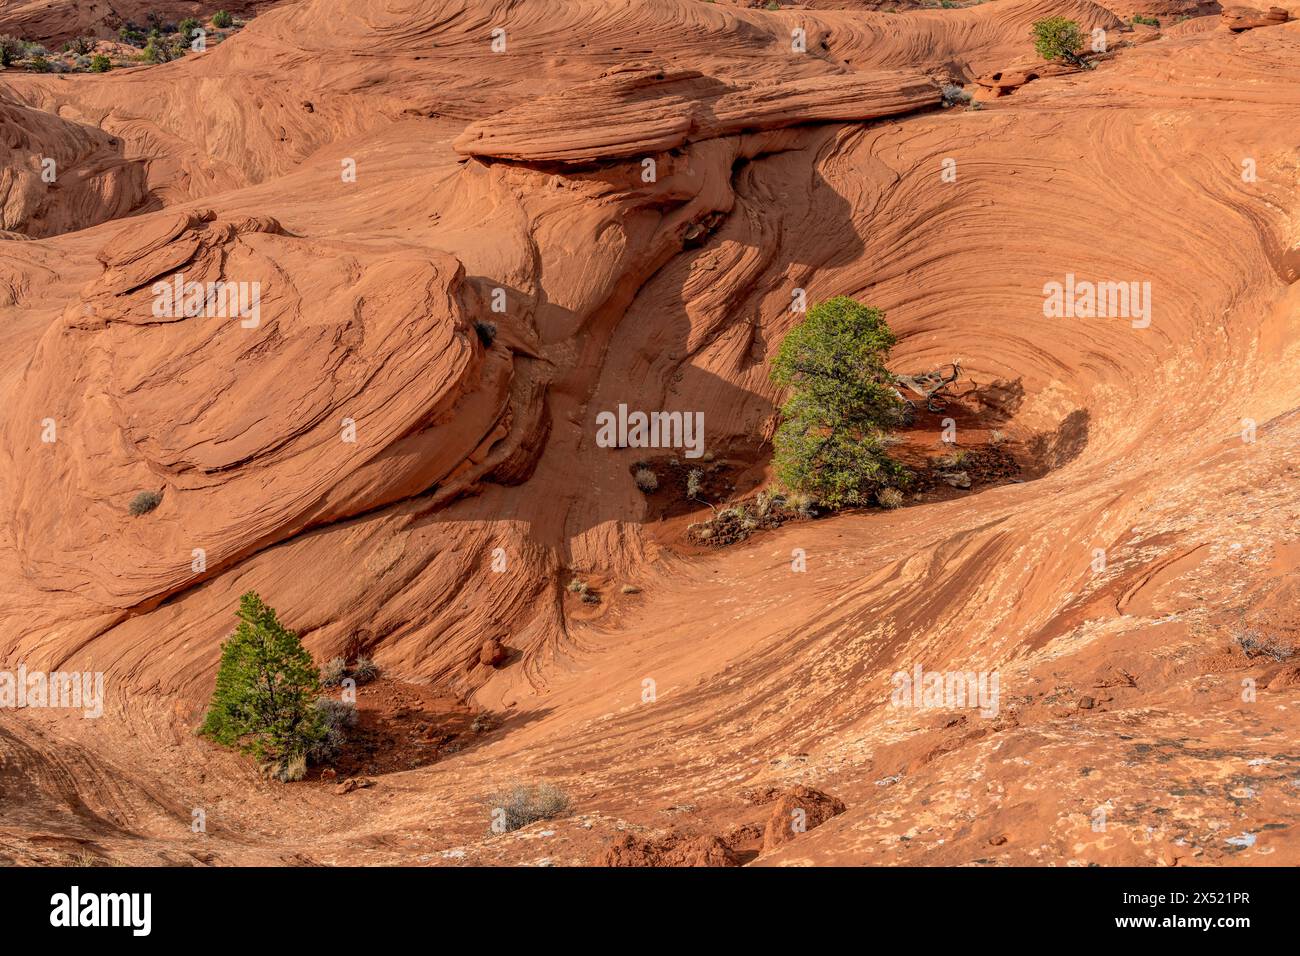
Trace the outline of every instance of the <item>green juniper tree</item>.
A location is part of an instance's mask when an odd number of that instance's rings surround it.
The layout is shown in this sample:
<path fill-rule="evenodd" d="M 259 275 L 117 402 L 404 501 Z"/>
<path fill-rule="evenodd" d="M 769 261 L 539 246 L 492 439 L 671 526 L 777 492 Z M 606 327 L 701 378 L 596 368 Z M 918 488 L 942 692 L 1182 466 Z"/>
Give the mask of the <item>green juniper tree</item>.
<path fill-rule="evenodd" d="M 783 420 L 774 437 L 774 469 L 779 480 L 792 490 L 813 495 L 830 508 L 867 502 L 874 488 L 903 481 L 903 470 L 885 454 L 885 431 L 901 421 L 903 407 L 885 363 L 896 340 L 882 312 L 842 296 L 814 306 L 803 320 L 784 337 L 773 362 L 771 377 L 775 383 L 792 391 L 782 410 Z"/>
<path fill-rule="evenodd" d="M 320 673 L 296 634 L 280 625 L 275 612 L 251 591 L 241 597 L 236 630 L 222 645 L 222 653 L 213 696 L 200 733 L 225 746 L 236 746 L 264 761 L 272 761 L 283 767 L 301 759 L 321 741 L 325 732 L 316 700 L 320 690 Z"/>
<path fill-rule="evenodd" d="M 1063 60 L 1081 68 L 1088 65 L 1081 55 L 1084 45 L 1083 37 L 1078 23 L 1064 17 L 1056 16 L 1037 21 L 1033 25 L 1034 44 L 1036 52 L 1046 60 Z"/>

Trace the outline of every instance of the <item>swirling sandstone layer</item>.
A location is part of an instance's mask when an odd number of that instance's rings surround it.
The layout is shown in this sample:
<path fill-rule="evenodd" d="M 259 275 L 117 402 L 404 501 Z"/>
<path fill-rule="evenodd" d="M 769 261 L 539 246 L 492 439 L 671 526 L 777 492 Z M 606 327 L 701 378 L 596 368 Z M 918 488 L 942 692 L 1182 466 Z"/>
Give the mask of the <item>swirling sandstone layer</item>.
<path fill-rule="evenodd" d="M 1209 15 L 1142 43 L 1117 43 L 1095 70 L 1037 77 L 980 110 L 940 109 L 939 84 L 1005 72 L 1029 55 L 1033 20 L 1060 13 L 1122 41 L 1134 38 L 1103 5 L 1001 0 L 958 11 L 751 10 L 693 1 L 309 3 L 282 4 L 209 54 L 114 76 L 12 78 L 13 106 L 30 129 L 96 157 L 81 191 L 21 219 L 34 241 L 7 241 L 0 264 L 4 327 L 0 664 L 105 670 L 110 714 L 96 723 L 0 712 L 9 784 L 35 794 L 0 834 L 13 858 L 35 859 L 31 834 L 88 839 L 115 857 L 144 863 L 190 853 L 187 806 L 227 806 L 202 854 L 234 862 L 372 860 L 527 862 L 542 854 L 521 838 L 482 839 L 481 797 L 511 777 L 550 778 L 570 788 L 582 817 L 562 824 L 550 857 L 586 863 L 620 827 L 663 829 L 663 808 L 695 807 L 678 826 L 708 839 L 750 822 L 753 792 L 811 783 L 848 809 L 760 862 L 1292 862 L 1297 803 L 1288 779 L 1296 688 L 1287 665 L 1228 652 L 1235 626 L 1291 627 L 1297 509 L 1288 448 L 1300 435 L 1294 326 L 1300 301 L 1297 24 L 1268 22 L 1236 33 Z M 951 500 L 798 524 L 701 557 L 676 546 L 630 477 L 643 452 L 598 445 L 595 415 L 616 408 L 703 410 L 709 452 L 733 466 L 738 493 L 764 477 L 778 401 L 766 361 L 792 322 L 792 289 L 814 301 L 846 293 L 883 308 L 900 336 L 895 365 L 908 371 L 961 357 L 974 382 L 960 426 L 1004 431 L 1033 466 L 1026 481 Z M 253 790 L 252 770 L 190 738 L 240 592 L 257 589 L 320 657 L 367 652 L 395 679 L 453 688 L 501 719 L 501 729 L 435 764 L 387 775 L 343 809 L 326 789 Z M 891 708 L 891 675 L 916 666 L 1001 672 L 1002 709 L 991 718 Z M 1048 318 L 1043 288 L 1065 279 L 1149 283 L 1150 316 Z M 158 314 L 158 296 L 176 278 L 259 289 L 259 316 Z M 604 603 L 592 610 L 564 590 L 574 574 L 600 583 Z M 162 493 L 158 509 L 137 519 L 128 504 L 142 489 Z M 59 808 L 87 800 L 95 819 L 68 824 Z M 494 667 L 479 652 L 488 638 L 509 650 Z M 429 799 L 444 809 L 435 828 L 420 816 Z M 1097 806 L 1108 807 L 1110 831 L 1091 828 Z"/>

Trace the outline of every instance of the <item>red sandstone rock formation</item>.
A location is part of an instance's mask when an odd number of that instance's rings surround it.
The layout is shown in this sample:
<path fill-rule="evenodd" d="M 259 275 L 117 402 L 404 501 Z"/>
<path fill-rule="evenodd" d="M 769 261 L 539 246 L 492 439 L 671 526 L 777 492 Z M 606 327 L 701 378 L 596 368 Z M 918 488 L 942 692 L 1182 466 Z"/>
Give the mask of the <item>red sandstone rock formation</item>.
<path fill-rule="evenodd" d="M 79 668 L 105 673 L 105 716 L 95 722 L 39 709 L 0 710 L 0 854 L 16 862 L 58 862 L 87 839 L 118 863 L 189 861 L 189 806 L 226 807 L 203 852 L 215 863 L 592 862 L 617 838 L 609 858 L 785 864 L 1295 864 L 1296 792 L 1287 773 L 1299 710 L 1293 667 L 1233 644 L 1242 623 L 1290 633 L 1296 576 L 1294 444 L 1300 440 L 1295 138 L 1300 100 L 1295 23 L 1235 35 L 1192 22 L 1069 75 L 1031 60 L 1030 25 L 1048 14 L 1119 32 L 1117 14 L 1087 0 L 1007 0 L 956 10 L 766 10 L 682 0 L 303 2 L 280 4 L 204 55 L 97 76 L 5 72 L 0 282 L 0 668 Z M 968 379 L 952 411 L 963 450 L 1001 439 L 1025 480 L 950 488 L 897 509 L 791 522 L 724 549 L 690 547 L 684 533 L 709 507 L 634 484 L 648 450 L 597 445 L 595 415 L 619 407 L 703 411 L 709 460 L 651 461 L 666 477 L 699 466 L 719 506 L 764 486 L 780 395 L 767 362 L 792 322 L 792 289 L 814 302 L 845 293 L 882 308 L 899 337 L 893 363 L 907 372 L 962 358 Z M 320 661 L 365 652 L 400 686 L 469 696 L 495 729 L 412 729 L 438 755 L 339 800 L 317 776 L 267 795 L 243 760 L 193 738 L 240 593 L 257 589 Z M 722 836 L 680 851 L 620 837 L 686 814 L 693 834 L 759 827 L 781 807 L 748 805 L 743 791 L 785 792 L 809 780 L 848 806 L 833 822 L 741 854 Z M 999 671 L 1002 697 L 988 715 L 895 706 L 890 681 L 920 663 L 929 671 Z M 1067 279 L 1150 283 L 1151 320 L 1044 316 L 1044 288 Z M 563 787 L 571 808 L 526 833 L 490 836 L 484 797 L 515 776 Z M 257 291 L 257 317 L 156 308 L 176 279 Z M 1038 77 L 980 110 L 937 109 L 940 84 L 998 73 Z M 940 448 L 940 422 L 926 418 L 903 438 L 910 449 Z M 128 503 L 142 489 L 162 493 L 156 510 L 133 517 Z M 1125 824 L 1098 835 L 1089 815 L 1101 804 Z M 45 154 L 62 170 L 54 190 L 38 177 Z M 600 598 L 591 604 L 565 588 L 577 576 Z M 1257 839 L 1229 844 L 1228 817 Z"/>
<path fill-rule="evenodd" d="M 1232 32 L 1240 32 L 1261 27 L 1273 26 L 1288 22 L 1291 14 L 1284 8 L 1272 6 L 1265 11 L 1242 6 L 1225 7 L 1221 16 L 1222 23 Z"/>

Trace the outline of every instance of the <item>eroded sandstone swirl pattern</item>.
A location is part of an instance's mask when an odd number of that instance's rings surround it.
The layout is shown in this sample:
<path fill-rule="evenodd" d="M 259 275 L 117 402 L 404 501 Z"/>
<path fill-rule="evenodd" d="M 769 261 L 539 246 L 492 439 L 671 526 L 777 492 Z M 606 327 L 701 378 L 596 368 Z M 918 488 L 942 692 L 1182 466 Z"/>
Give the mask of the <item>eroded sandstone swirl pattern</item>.
<path fill-rule="evenodd" d="M 1193 16 L 1152 36 L 1123 25 L 1137 9 L 1075 0 L 995 0 L 972 8 L 881 11 L 850 3 L 768 11 L 690 0 L 304 0 L 279 4 L 201 57 L 93 77 L 4 73 L 0 364 L 0 666 L 104 670 L 111 699 L 104 719 L 0 710 L 0 853 L 20 862 L 83 843 L 122 862 L 590 862 L 619 831 L 726 834 L 763 812 L 751 794 L 805 783 L 840 796 L 848 810 L 758 863 L 1292 863 L 1297 857 L 1297 669 L 1227 652 L 1242 622 L 1295 635 L 1300 587 L 1293 445 L 1300 437 L 1300 152 L 1300 25 L 1294 19 L 1233 32 L 1205 5 L 1163 3 Z M 789 325 L 793 288 L 815 301 L 846 293 L 884 309 L 900 338 L 895 365 L 918 370 L 960 357 L 974 385 L 967 404 L 1024 450 L 1027 480 L 933 503 L 798 523 L 704 555 L 672 546 L 630 476 L 640 451 L 597 447 L 595 414 L 619 407 L 703 410 L 709 452 L 759 482 L 780 401 L 766 362 Z M 257 589 L 321 659 L 364 650 L 394 679 L 452 689 L 501 723 L 483 741 L 342 800 L 325 787 L 278 787 L 192 736 L 240 593 Z M 1031 65 L 1030 24 L 1054 14 L 1104 33 L 1112 50 L 1093 71 L 1019 78 L 977 110 L 940 108 L 940 88 Z M 919 663 L 929 670 L 1000 670 L 1003 703 L 997 719 L 890 709 L 890 675 Z M 483 795 L 518 778 L 556 780 L 573 794 L 576 813 L 543 850 L 516 835 L 484 838 Z M 1066 278 L 1150 283 L 1151 320 L 1044 317 L 1044 285 Z M 156 282 L 258 283 L 258 322 L 155 313 Z M 41 191 L 35 154 L 65 157 L 75 179 L 54 198 Z M 593 611 L 565 592 L 575 573 L 601 582 L 607 599 Z M 512 649 L 508 667 L 479 663 L 489 637 Z M 188 826 L 192 806 L 208 807 L 212 830 L 197 844 Z M 147 521 L 127 511 L 141 489 L 163 495 Z"/>

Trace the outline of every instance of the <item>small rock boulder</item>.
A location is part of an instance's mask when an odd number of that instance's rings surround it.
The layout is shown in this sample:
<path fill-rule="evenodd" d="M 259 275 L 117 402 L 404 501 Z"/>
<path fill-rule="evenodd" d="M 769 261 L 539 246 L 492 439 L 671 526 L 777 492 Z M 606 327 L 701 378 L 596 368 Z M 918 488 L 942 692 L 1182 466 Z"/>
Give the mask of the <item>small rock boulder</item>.
<path fill-rule="evenodd" d="M 1004 95 L 1024 85 L 1037 77 L 1037 73 L 1017 70 L 996 71 L 976 77 L 976 83 L 981 86 L 992 91 L 999 96 Z"/>
<path fill-rule="evenodd" d="M 671 833 L 661 839 L 653 839 L 629 833 L 623 833 L 593 861 L 596 865 L 614 867 L 737 867 L 740 862 L 733 851 L 717 836 L 687 837 Z"/>
<path fill-rule="evenodd" d="M 822 824 L 836 815 L 843 813 L 846 807 L 839 799 L 807 786 L 799 785 L 788 791 L 776 802 L 765 829 L 762 851 L 767 852 Z"/>
<path fill-rule="evenodd" d="M 1221 23 L 1233 32 L 1240 32 L 1254 28 L 1278 25 L 1288 22 L 1290 15 L 1287 10 L 1279 7 L 1270 7 L 1265 11 L 1242 6 L 1225 7 L 1221 15 Z"/>
<path fill-rule="evenodd" d="M 1038 59 L 1022 58 L 1003 69 L 986 73 L 976 77 L 975 84 L 985 92 L 978 98 L 999 97 L 1008 95 L 1026 84 L 1039 78 L 1079 72 L 1079 68 L 1074 65 Z"/>
<path fill-rule="evenodd" d="M 1292 665 L 1281 670 L 1268 681 L 1267 689 L 1276 691 L 1300 686 L 1300 665 Z"/>
<path fill-rule="evenodd" d="M 334 791 L 337 795 L 345 795 L 359 789 L 368 788 L 374 785 L 374 781 L 370 778 L 364 777 L 359 777 L 355 778 L 348 778 L 336 787 Z"/>
<path fill-rule="evenodd" d="M 497 638 L 489 638 L 483 642 L 479 655 L 479 661 L 482 665 L 495 668 L 507 659 L 508 653 L 504 645 Z"/>

